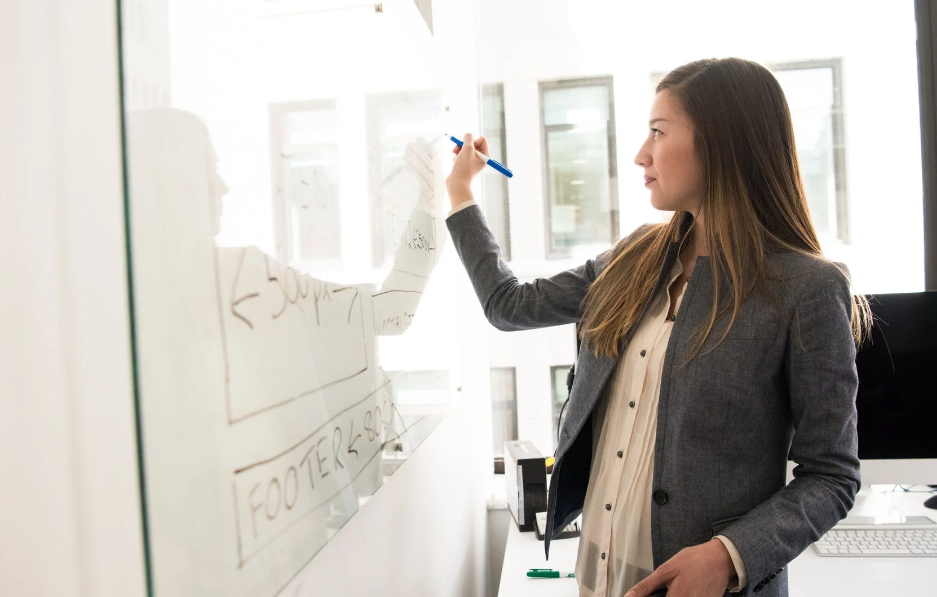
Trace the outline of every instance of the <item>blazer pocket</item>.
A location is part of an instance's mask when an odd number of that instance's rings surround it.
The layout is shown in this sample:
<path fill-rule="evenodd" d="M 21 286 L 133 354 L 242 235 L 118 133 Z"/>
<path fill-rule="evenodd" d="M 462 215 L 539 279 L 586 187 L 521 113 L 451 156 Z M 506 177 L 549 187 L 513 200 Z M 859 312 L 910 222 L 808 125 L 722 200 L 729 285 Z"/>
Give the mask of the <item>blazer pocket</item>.
<path fill-rule="evenodd" d="M 712 536 L 714 537 L 720 534 L 721 531 L 729 526 L 736 521 L 740 519 L 743 515 L 739 515 L 735 516 L 717 520 L 711 523 Z"/>

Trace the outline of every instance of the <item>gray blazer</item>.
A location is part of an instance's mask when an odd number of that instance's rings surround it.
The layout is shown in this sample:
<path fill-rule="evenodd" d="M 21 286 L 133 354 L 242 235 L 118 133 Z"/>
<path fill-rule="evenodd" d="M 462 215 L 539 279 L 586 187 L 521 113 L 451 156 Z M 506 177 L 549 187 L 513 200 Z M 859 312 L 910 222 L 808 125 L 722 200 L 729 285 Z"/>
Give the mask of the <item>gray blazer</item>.
<path fill-rule="evenodd" d="M 699 355 L 687 363 L 691 332 L 708 319 L 712 303 L 712 273 L 708 257 L 700 257 L 688 282 L 665 354 L 660 392 L 653 477 L 652 530 L 654 568 L 686 547 L 706 542 L 719 533 L 729 538 L 741 553 L 749 580 L 743 594 L 788 595 L 786 565 L 848 513 L 860 486 L 855 403 L 858 382 L 855 366 L 855 348 L 850 329 L 850 289 L 835 266 L 811 257 L 787 251 L 767 256 L 766 273 L 780 302 L 780 312 L 767 297 L 754 293 L 744 302 L 727 336 L 717 348 L 703 355 L 722 335 L 726 321 L 718 322 Z M 499 248 L 478 206 L 471 206 L 448 217 L 447 226 L 488 320 L 501 331 L 523 330 L 579 322 L 587 289 L 606 265 L 607 252 L 577 268 L 528 283 L 520 283 L 500 257 Z M 582 347 L 557 451 L 549 492 L 545 550 L 549 557 L 550 538 L 582 511 L 592 460 L 592 412 L 617 362 L 597 355 Z M 653 295 L 659 291 L 677 256 L 678 244 L 673 241 L 667 251 Z M 795 461 L 794 480 L 785 486 L 787 459 Z M 685 233 L 692 219 L 687 213 L 680 229 Z"/>

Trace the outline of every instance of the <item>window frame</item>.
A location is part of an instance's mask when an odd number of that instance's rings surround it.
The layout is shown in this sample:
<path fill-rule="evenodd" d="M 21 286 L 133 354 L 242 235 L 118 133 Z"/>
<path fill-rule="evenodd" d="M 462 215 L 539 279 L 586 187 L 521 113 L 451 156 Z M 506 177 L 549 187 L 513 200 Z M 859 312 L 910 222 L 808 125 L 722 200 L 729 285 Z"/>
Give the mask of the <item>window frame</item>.
<path fill-rule="evenodd" d="M 930 0 L 915 0 L 915 16 L 917 31 L 917 52 L 922 162 L 925 289 L 929 291 L 937 290 L 937 117 L 935 113 L 937 109 L 937 8 Z"/>
<path fill-rule="evenodd" d="M 539 115 L 541 134 L 541 153 L 544 207 L 545 257 L 549 260 L 571 258 L 574 249 L 554 249 L 552 241 L 552 195 L 550 179 L 548 132 L 571 130 L 574 125 L 545 125 L 544 99 L 547 92 L 560 89 L 569 89 L 602 85 L 607 86 L 609 105 L 607 131 L 609 154 L 608 174 L 609 178 L 609 205 L 615 207 L 610 212 L 610 235 L 607 243 L 612 244 L 620 235 L 620 210 L 617 179 L 617 135 L 615 115 L 614 80 L 612 75 L 547 81 L 539 81 Z"/>
<path fill-rule="evenodd" d="M 290 211 L 289 201 L 286 195 L 286 180 L 284 179 L 283 164 L 286 135 L 283 126 L 283 120 L 287 115 L 296 112 L 330 109 L 334 112 L 339 119 L 337 99 L 332 98 L 313 99 L 268 103 L 268 116 L 270 147 L 270 171 L 272 202 L 274 213 L 274 236 L 277 258 L 282 263 L 290 263 L 300 260 L 298 255 L 293 255 L 293 221 Z M 335 146 L 340 152 L 340 145 L 336 141 Z"/>
<path fill-rule="evenodd" d="M 557 405 L 562 411 L 562 404 L 556 400 L 557 395 L 557 381 L 556 372 L 560 370 L 566 370 L 566 376 L 568 380 L 569 371 L 574 365 L 571 364 L 567 365 L 550 365 L 551 401 L 551 411 L 552 431 L 551 435 L 555 446 L 558 441 L 559 425 L 562 413 L 557 411 Z M 563 403 L 568 399 L 568 389 L 566 399 Z"/>
<path fill-rule="evenodd" d="M 518 422 L 519 418 L 518 405 L 517 378 L 517 368 L 512 366 L 510 367 L 490 367 L 491 374 L 495 371 L 510 371 L 512 383 L 511 395 L 509 399 L 499 400 L 495 399 L 493 383 L 491 389 L 490 403 L 492 411 L 492 430 L 494 433 L 494 413 L 496 412 L 495 405 L 500 404 L 513 405 L 512 430 L 512 435 L 514 439 L 509 441 L 517 440 L 519 435 Z M 495 461 L 503 460 L 504 454 L 502 446 L 500 455 L 492 444 Z M 494 443 L 494 436 L 492 440 Z"/>
<path fill-rule="evenodd" d="M 503 226 L 505 234 L 504 238 L 498 238 L 503 260 L 511 262 L 512 249 L 510 209 L 510 186 L 507 182 L 507 178 L 487 169 L 483 172 L 483 176 L 495 176 L 502 189 L 503 197 Z M 501 110 L 498 139 L 502 152 L 502 156 L 491 156 L 508 167 L 507 154 L 507 141 L 503 83 L 480 84 L 480 96 L 482 100 L 489 94 L 496 95 L 500 100 Z M 483 110 L 479 110 L 481 122 L 481 127 L 483 134 L 488 130 L 489 126 L 485 121 Z M 489 197 L 485 194 L 484 198 L 487 211 Z M 493 230 L 497 238 L 498 230 Z"/>
<path fill-rule="evenodd" d="M 387 146 L 383 143 L 388 139 L 384 129 L 377 131 L 373 125 L 382 117 L 387 115 L 385 109 L 389 103 L 404 100 L 407 105 L 422 102 L 430 103 L 439 108 L 439 117 L 448 109 L 442 88 L 420 87 L 408 90 L 395 90 L 364 94 L 364 119 L 366 123 L 365 148 L 368 153 L 366 178 L 367 182 L 367 203 L 369 227 L 370 253 L 370 268 L 380 269 L 388 266 L 394 253 L 394 248 L 387 246 L 383 209 L 381 189 L 385 177 L 393 172 L 384 172 L 382 159 Z M 410 131 L 418 135 L 426 135 L 425 131 Z"/>
<path fill-rule="evenodd" d="M 824 58 L 765 64 L 767 68 L 773 72 L 782 71 L 811 70 L 828 68 L 832 70 L 833 91 L 832 120 L 833 162 L 836 212 L 835 217 L 836 226 L 835 236 L 842 244 L 850 244 L 849 225 L 849 214 L 845 146 L 845 126 L 843 92 L 843 77 L 842 58 Z"/>

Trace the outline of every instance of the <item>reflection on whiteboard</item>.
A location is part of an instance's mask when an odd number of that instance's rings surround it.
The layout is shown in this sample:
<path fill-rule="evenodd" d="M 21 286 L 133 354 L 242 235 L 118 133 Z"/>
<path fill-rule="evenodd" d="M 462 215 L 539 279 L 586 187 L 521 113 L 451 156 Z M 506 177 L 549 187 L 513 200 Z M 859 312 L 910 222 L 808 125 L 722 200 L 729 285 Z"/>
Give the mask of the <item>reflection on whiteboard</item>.
<path fill-rule="evenodd" d="M 442 93 L 438 90 L 427 90 L 422 92 L 388 93 L 365 96 L 366 119 L 368 123 L 367 140 L 369 165 L 368 190 L 371 203 L 372 251 L 373 265 L 381 267 L 394 252 L 403 237 L 411 243 L 423 245 L 426 251 L 434 252 L 435 237 L 426 235 L 426 230 L 407 232 L 406 227 L 408 210 L 404 206 L 416 193 L 430 213 L 434 213 L 438 197 L 444 197 L 444 192 L 432 174 L 432 163 L 425 158 L 435 154 L 434 148 L 443 138 L 441 132 L 445 130 L 446 114 Z M 414 145 L 413 139 L 419 134 L 425 137 Z M 402 171 L 410 172 L 411 176 L 399 176 Z"/>
<path fill-rule="evenodd" d="M 238 554 L 240 566 L 299 521 L 326 506 L 352 484 L 378 456 L 383 446 L 400 438 L 406 431 L 404 422 L 391 399 L 386 387 L 382 386 L 375 401 L 374 395 L 365 396 L 310 433 L 307 437 L 282 452 L 267 459 L 241 467 L 234 472 L 234 492 L 237 508 Z"/>
<path fill-rule="evenodd" d="M 329 269 L 341 267 L 342 252 L 341 237 L 341 201 L 338 113 L 333 100 L 304 101 L 271 105 L 270 121 L 272 152 L 272 175 L 280 249 L 277 257 L 285 263 L 301 262 L 317 269 Z"/>
<path fill-rule="evenodd" d="M 226 356 L 226 398 L 229 423 L 234 423 L 363 373 L 368 369 L 360 288 L 342 287 L 314 279 L 290 267 L 284 268 L 271 257 L 252 247 L 218 250 L 219 285 Z"/>
<path fill-rule="evenodd" d="M 402 334 L 412 325 L 442 246 L 435 210 L 441 184 L 440 157 L 431 143 L 416 137 L 406 144 L 397 170 L 380 189 L 387 233 L 395 236 L 386 245 L 394 248 L 387 275 L 378 288 L 368 284 L 341 285 L 318 279 L 284 264 L 256 247 L 215 247 L 226 186 L 220 179 L 207 127 L 196 115 L 164 108 L 128 117 L 131 234 L 137 361 L 151 557 L 156 595 L 220 595 L 239 597 L 278 594 L 377 489 L 396 465 L 419 445 L 440 418 L 398 406 L 396 382 L 409 374 L 391 378 L 376 364 L 376 336 Z"/>

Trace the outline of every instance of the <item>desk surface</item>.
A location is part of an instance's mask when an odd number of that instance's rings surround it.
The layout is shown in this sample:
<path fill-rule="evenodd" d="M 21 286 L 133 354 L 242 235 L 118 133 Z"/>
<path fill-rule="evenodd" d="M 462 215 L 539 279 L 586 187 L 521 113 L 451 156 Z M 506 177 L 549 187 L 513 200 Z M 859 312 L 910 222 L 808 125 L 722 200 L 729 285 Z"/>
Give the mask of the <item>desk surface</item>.
<path fill-rule="evenodd" d="M 790 596 L 795 597 L 828 597 L 832 595 L 847 595 L 851 597 L 893 595 L 937 596 L 937 558 L 871 557 L 843 558 L 819 557 L 810 546 L 789 565 Z M 511 520 L 507 541 L 498 597 L 574 597 L 579 593 L 575 579 L 528 579 L 525 572 L 530 568 L 553 568 L 573 571 L 577 557 L 578 539 L 568 539 L 551 542 L 551 561 L 545 561 L 542 541 L 537 540 L 533 532 L 521 533 Z M 921 493 L 873 493 L 864 488 L 859 494 L 851 514 L 856 516 L 885 515 L 926 515 L 937 521 L 937 511 L 924 508 L 923 503 L 930 495 Z"/>

